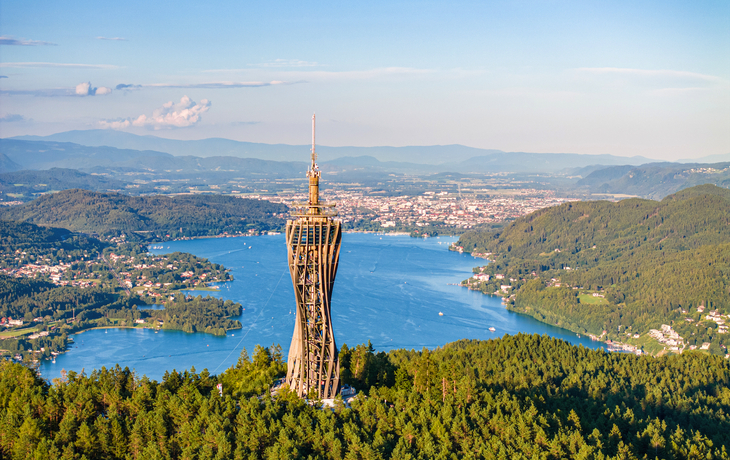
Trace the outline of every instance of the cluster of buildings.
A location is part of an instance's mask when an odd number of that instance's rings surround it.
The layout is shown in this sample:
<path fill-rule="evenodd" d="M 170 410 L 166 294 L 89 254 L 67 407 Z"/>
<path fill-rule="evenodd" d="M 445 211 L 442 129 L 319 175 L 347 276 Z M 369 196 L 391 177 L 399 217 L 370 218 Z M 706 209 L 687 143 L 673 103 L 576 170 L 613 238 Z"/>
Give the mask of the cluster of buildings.
<path fill-rule="evenodd" d="M 107 256 L 113 265 L 120 270 L 118 280 L 123 286 L 129 289 L 137 287 L 147 291 L 147 296 L 162 297 L 162 293 L 156 291 L 165 291 L 174 283 L 168 282 L 159 282 L 154 279 L 149 279 L 142 271 L 146 269 L 160 270 L 164 272 L 177 271 L 181 269 L 176 265 L 174 260 L 171 260 L 164 256 L 144 258 L 137 259 L 135 256 L 118 255 L 113 253 Z M 197 274 L 189 269 L 178 274 L 182 282 L 191 286 L 204 285 L 212 281 L 219 281 L 218 277 L 213 274 L 206 272 Z"/>
<path fill-rule="evenodd" d="M 9 276 L 35 278 L 39 276 L 44 276 L 48 275 L 54 284 L 59 284 L 63 277 L 64 271 L 70 267 L 70 264 L 61 263 L 57 265 L 35 264 L 27 264 L 17 268 L 8 268 L 0 269 L 0 273 Z"/>
<path fill-rule="evenodd" d="M 557 205 L 574 199 L 558 197 L 551 191 L 525 189 L 515 191 L 510 194 L 480 198 L 472 193 L 463 197 L 456 193 L 428 191 L 420 195 L 412 196 L 378 196 L 363 190 L 328 190 L 323 193 L 325 200 L 336 202 L 339 217 L 344 224 L 366 219 L 379 223 L 382 228 L 395 227 L 399 225 L 421 227 L 431 225 L 441 225 L 466 229 L 485 224 L 494 223 L 523 216 L 539 209 Z M 303 193 L 286 197 L 265 198 L 287 204 L 306 201 L 307 197 Z"/>
<path fill-rule="evenodd" d="M 4 317 L 0 318 L 0 325 L 7 327 L 21 326 L 24 324 L 24 320 L 20 319 L 14 319 L 11 317 Z"/>
<path fill-rule="evenodd" d="M 643 353 L 639 347 L 629 344 L 615 341 L 607 340 L 606 342 L 608 346 L 608 350 L 614 352 L 621 352 L 632 353 L 638 355 L 642 355 Z M 596 336 L 591 336 L 592 340 L 596 340 L 592 337 Z"/>
<path fill-rule="evenodd" d="M 707 314 L 705 317 L 706 320 L 715 322 L 718 326 L 718 334 L 724 334 L 728 332 L 728 327 L 725 323 L 726 320 L 730 320 L 730 315 L 724 315 L 720 314 L 716 309 Z"/>
<path fill-rule="evenodd" d="M 88 287 L 94 285 L 93 281 L 85 280 L 68 280 L 64 279 L 64 273 L 70 268 L 71 264 L 60 263 L 56 265 L 36 264 L 27 264 L 17 268 L 6 268 L 0 269 L 0 274 L 20 278 L 25 277 L 29 278 L 48 277 L 52 283 L 58 286 L 74 286 L 82 288 Z"/>
<path fill-rule="evenodd" d="M 663 324 L 660 330 L 652 329 L 648 332 L 650 336 L 667 347 L 672 351 L 678 352 L 685 347 L 683 338 L 669 325 Z M 706 345 L 709 349 L 709 344 Z"/>

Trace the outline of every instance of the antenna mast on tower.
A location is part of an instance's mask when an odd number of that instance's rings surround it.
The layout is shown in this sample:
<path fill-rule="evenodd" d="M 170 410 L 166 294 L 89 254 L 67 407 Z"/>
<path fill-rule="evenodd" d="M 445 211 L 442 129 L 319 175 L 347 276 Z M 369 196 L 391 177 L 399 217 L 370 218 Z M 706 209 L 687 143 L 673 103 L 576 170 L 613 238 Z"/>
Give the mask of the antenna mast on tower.
<path fill-rule="evenodd" d="M 315 118 L 316 114 L 313 114 L 312 119 L 312 146 L 311 150 L 312 160 L 312 168 L 313 170 L 316 166 L 316 161 L 315 140 Z"/>

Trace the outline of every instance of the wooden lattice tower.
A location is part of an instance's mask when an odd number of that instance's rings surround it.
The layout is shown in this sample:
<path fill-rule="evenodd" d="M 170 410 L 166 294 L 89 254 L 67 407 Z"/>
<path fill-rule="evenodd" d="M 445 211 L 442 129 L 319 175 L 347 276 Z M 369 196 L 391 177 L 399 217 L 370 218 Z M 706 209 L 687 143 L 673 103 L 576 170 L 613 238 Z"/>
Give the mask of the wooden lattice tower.
<path fill-rule="evenodd" d="M 309 202 L 294 204 L 299 210 L 293 214 L 286 227 L 286 238 L 289 266 L 297 304 L 295 326 L 288 358 L 287 385 L 301 397 L 307 397 L 313 390 L 318 398 L 328 399 L 336 397 L 339 385 L 339 370 L 338 353 L 332 327 L 330 302 L 338 264 L 341 240 L 341 223 L 333 219 L 337 214 L 333 211 L 334 204 L 319 203 L 319 185 L 320 171 L 316 163 L 315 142 L 315 116 L 312 120 L 312 162 L 307 174 L 309 181 Z"/>

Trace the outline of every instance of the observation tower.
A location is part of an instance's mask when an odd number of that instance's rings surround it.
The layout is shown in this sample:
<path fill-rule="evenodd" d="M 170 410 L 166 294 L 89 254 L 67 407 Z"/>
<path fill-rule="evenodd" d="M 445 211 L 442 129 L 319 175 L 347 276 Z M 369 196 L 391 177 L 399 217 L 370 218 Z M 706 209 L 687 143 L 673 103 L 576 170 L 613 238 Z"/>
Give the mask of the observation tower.
<path fill-rule="evenodd" d="M 286 227 L 286 240 L 289 266 L 297 304 L 294 331 L 288 357 L 288 367 L 286 381 L 288 387 L 300 397 L 307 397 L 313 390 L 319 399 L 330 399 L 336 396 L 339 385 L 339 373 L 338 350 L 335 343 L 331 319 L 331 296 L 337 270 L 341 243 L 341 223 L 333 218 L 338 215 L 334 210 L 335 204 L 322 203 L 319 199 L 319 187 L 320 171 L 316 162 L 315 141 L 315 115 L 312 119 L 312 136 L 311 165 L 307 173 L 309 184 L 308 202 L 293 204 L 296 209 Z"/>

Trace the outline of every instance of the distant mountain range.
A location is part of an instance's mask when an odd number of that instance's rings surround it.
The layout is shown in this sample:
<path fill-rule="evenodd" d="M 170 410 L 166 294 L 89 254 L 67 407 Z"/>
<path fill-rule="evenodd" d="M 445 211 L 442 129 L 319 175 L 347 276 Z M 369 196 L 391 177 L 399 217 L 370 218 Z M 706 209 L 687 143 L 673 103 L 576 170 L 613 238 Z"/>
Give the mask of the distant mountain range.
<path fill-rule="evenodd" d="M 622 157 L 611 155 L 591 155 L 560 153 L 503 152 L 499 150 L 481 149 L 459 145 L 441 145 L 437 146 L 373 147 L 337 147 L 317 146 L 320 161 L 325 162 L 348 157 L 358 158 L 369 157 L 381 162 L 391 162 L 418 165 L 440 165 L 439 171 L 453 170 L 457 172 L 556 172 L 564 169 L 596 165 L 620 165 L 625 164 L 638 165 L 656 161 L 645 157 Z M 143 136 L 111 130 L 78 130 L 59 133 L 47 136 L 22 136 L 10 138 L 16 140 L 72 143 L 92 147 L 106 146 L 121 149 L 162 152 L 177 156 L 214 157 L 227 156 L 275 161 L 308 161 L 310 145 L 267 144 L 243 142 L 219 138 L 186 141 L 166 139 L 154 136 Z M 398 169 L 403 169 L 398 165 L 384 165 Z M 367 159 L 368 166 L 374 166 L 371 159 Z"/>
<path fill-rule="evenodd" d="M 17 195 L 30 196 L 61 189 L 64 185 L 102 191 L 125 189 L 140 174 L 155 176 L 156 180 L 176 178 L 211 183 L 225 183 L 234 178 L 269 179 L 302 178 L 307 168 L 309 146 L 257 144 L 220 139 L 180 141 L 106 130 L 89 130 L 60 133 L 45 137 L 29 136 L 0 140 L 0 191 L 9 196 Z M 446 174 L 451 177 L 490 174 L 510 174 L 516 178 L 539 175 L 553 187 L 580 191 L 584 193 L 634 195 L 657 199 L 687 187 L 707 183 L 725 187 L 730 186 L 730 161 L 710 164 L 654 162 L 648 158 L 550 153 L 503 152 L 453 145 L 418 147 L 319 147 L 321 167 L 332 180 L 342 183 L 373 183 L 395 179 L 390 174 L 401 174 L 434 177 Z M 154 193 L 157 188 L 150 182 L 146 185 L 134 185 L 136 193 Z M 57 168 L 54 173 L 34 174 L 31 171 L 45 171 Z M 729 155 L 712 155 L 708 159 L 722 159 Z M 89 177 L 79 175 L 78 171 L 95 176 Z"/>
<path fill-rule="evenodd" d="M 291 177 L 302 174 L 306 169 L 306 162 L 283 162 L 269 161 L 252 158 L 240 158 L 224 156 L 202 158 L 191 156 L 175 156 L 168 153 L 150 150 L 122 149 L 108 146 L 96 147 L 86 146 L 68 142 L 42 141 L 29 141 L 10 139 L 0 139 L 0 172 L 8 172 L 21 170 L 42 170 L 56 168 L 78 169 L 86 172 L 104 170 L 142 170 L 175 173 L 204 172 L 234 172 L 275 177 Z"/>
<path fill-rule="evenodd" d="M 679 163 L 695 163 L 699 164 L 729 162 L 730 162 L 730 153 L 725 154 L 718 154 L 692 159 L 683 159 L 676 161 Z"/>

